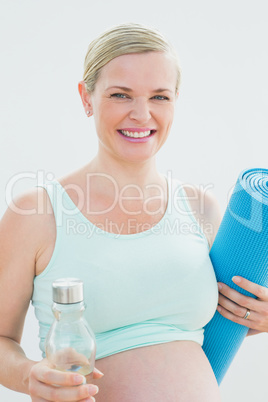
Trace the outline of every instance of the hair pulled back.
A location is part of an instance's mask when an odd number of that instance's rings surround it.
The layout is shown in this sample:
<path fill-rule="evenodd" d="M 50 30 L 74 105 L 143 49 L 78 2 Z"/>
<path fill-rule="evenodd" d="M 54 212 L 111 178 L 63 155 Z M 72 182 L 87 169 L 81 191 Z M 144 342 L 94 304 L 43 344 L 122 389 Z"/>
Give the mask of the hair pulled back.
<path fill-rule="evenodd" d="M 141 53 L 154 51 L 159 52 L 164 52 L 170 55 L 174 60 L 177 71 L 177 79 L 175 91 L 177 92 L 180 84 L 181 76 L 181 72 L 176 51 L 163 35 L 156 29 L 141 24 L 133 23 L 127 23 L 114 26 L 104 32 L 94 40 L 90 44 L 88 48 L 84 63 L 84 73 L 83 78 L 87 91 L 90 93 L 94 91 L 96 83 L 100 75 L 101 69 L 109 62 L 115 58 L 122 55 L 134 53 Z"/>

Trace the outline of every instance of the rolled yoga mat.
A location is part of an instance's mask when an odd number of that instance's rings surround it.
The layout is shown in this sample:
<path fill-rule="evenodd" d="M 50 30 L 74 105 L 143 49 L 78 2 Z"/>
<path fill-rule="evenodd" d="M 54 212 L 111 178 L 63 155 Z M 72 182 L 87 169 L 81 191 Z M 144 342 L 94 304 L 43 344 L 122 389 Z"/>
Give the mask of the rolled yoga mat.
<path fill-rule="evenodd" d="M 210 252 L 210 256 L 216 273 L 217 281 L 222 282 L 248 296 L 255 297 L 232 282 L 232 276 L 241 276 L 260 285 L 268 287 L 268 169 L 248 169 L 241 173 L 235 186 L 222 221 Z M 203 349 L 209 360 L 219 385 L 249 330 L 247 327 L 235 323 L 223 317 L 216 311 L 215 315 L 205 327 Z"/>

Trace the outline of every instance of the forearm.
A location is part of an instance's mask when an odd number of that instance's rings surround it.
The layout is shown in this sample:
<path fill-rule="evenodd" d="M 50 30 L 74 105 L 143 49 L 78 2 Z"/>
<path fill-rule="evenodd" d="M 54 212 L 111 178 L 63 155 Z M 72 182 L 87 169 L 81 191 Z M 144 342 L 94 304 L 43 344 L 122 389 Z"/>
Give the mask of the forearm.
<path fill-rule="evenodd" d="M 8 338 L 0 337 L 0 383 L 4 386 L 18 392 L 29 394 L 28 386 L 29 384 L 29 374 L 32 367 L 36 362 L 28 359 L 25 354 L 23 350 L 18 343 Z"/>

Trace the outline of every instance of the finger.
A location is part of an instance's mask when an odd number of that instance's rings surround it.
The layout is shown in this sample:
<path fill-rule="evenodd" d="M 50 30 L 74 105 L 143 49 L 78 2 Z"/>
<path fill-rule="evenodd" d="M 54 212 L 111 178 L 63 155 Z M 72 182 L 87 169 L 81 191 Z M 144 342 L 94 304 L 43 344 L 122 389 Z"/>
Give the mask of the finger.
<path fill-rule="evenodd" d="M 220 293 L 240 306 L 244 307 L 247 309 L 258 311 L 260 308 L 260 301 L 248 296 L 246 296 L 242 294 L 234 289 L 223 283 L 219 282 L 218 284 L 219 290 Z"/>
<path fill-rule="evenodd" d="M 248 310 L 244 307 L 242 307 L 235 303 L 231 301 L 231 300 L 220 294 L 219 293 L 219 298 L 218 302 L 221 307 L 223 307 L 234 315 L 239 317 L 242 318 L 244 317 L 247 311 Z M 254 312 L 251 309 L 250 312 L 250 318 L 253 319 Z"/>
<path fill-rule="evenodd" d="M 37 392 L 39 393 L 35 396 L 40 396 L 41 398 L 45 398 L 46 401 L 67 401 L 65 402 L 81 401 L 89 399 L 98 392 L 98 387 L 92 384 L 85 385 L 74 387 L 60 387 L 39 383 Z"/>
<path fill-rule="evenodd" d="M 85 399 L 80 400 L 79 402 L 96 402 L 96 399 L 92 396 L 93 397 L 89 397 Z M 41 399 L 37 399 L 39 400 L 35 402 L 48 402 L 46 401 L 48 400 Z M 73 402 L 78 402 L 76 401 L 70 401 Z M 34 402 L 36 401 L 32 400 Z"/>
<path fill-rule="evenodd" d="M 221 306 L 218 306 L 217 309 L 218 312 L 224 317 L 238 324 L 245 326 L 249 328 L 256 329 L 255 326 L 255 322 L 250 319 L 244 319 L 235 315 Z"/>
<path fill-rule="evenodd" d="M 89 397 L 85 399 L 79 400 L 79 402 L 96 402 L 96 399 L 92 396 L 90 397 Z M 41 401 L 37 400 L 39 401 L 37 402 L 48 402 L 42 399 L 42 401 L 40 400 Z M 74 401 L 70 401 L 73 402 L 77 402 L 76 400 Z"/>
<path fill-rule="evenodd" d="M 81 375 L 74 373 L 60 372 L 62 371 L 52 369 L 46 366 L 47 365 L 43 365 L 38 367 L 38 370 L 36 370 L 36 379 L 43 383 L 48 384 L 56 384 L 60 386 L 71 386 L 80 385 L 84 383 L 85 377 Z"/>
<path fill-rule="evenodd" d="M 78 402 L 97 402 L 95 401 L 97 400 L 93 397 L 90 397 L 85 399 L 84 399 Z M 39 398 L 39 396 L 36 400 L 36 398 L 32 398 L 32 402 L 47 402 L 47 399 Z M 73 402 L 77 402 L 78 401 L 71 401 Z"/>
<path fill-rule="evenodd" d="M 240 287 L 256 296 L 260 299 L 266 301 L 268 301 L 268 288 L 257 284 L 239 276 L 234 276 L 232 279 L 232 281 Z"/>
<path fill-rule="evenodd" d="M 96 368 L 94 368 L 93 373 L 93 379 L 97 379 L 102 377 L 104 375 L 101 371 Z"/>

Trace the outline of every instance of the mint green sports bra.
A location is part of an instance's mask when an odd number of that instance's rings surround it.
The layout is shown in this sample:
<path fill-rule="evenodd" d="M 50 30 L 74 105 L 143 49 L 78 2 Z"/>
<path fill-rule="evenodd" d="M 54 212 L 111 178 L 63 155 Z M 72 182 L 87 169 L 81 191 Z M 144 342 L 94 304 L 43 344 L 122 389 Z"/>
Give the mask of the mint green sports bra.
<path fill-rule="evenodd" d="M 164 215 L 158 224 L 140 233 L 119 235 L 106 231 L 90 222 L 78 209 L 59 182 L 55 180 L 39 185 L 45 188 L 51 201 L 55 217 L 57 232 L 55 247 L 50 262 L 42 273 L 34 278 L 34 289 L 32 301 L 39 324 L 40 349 L 45 358 L 44 341 L 53 319 L 51 310 L 52 298 L 51 284 L 55 280 L 62 277 L 76 277 L 83 280 L 84 286 L 86 309 L 85 316 L 95 334 L 97 345 L 96 360 L 129 349 L 179 340 L 192 340 L 202 345 L 204 333 L 203 328 L 214 315 L 218 300 L 217 282 L 209 256 L 209 247 L 206 238 L 191 211 L 182 184 L 177 180 L 165 176 L 168 184 L 168 204 Z"/>

